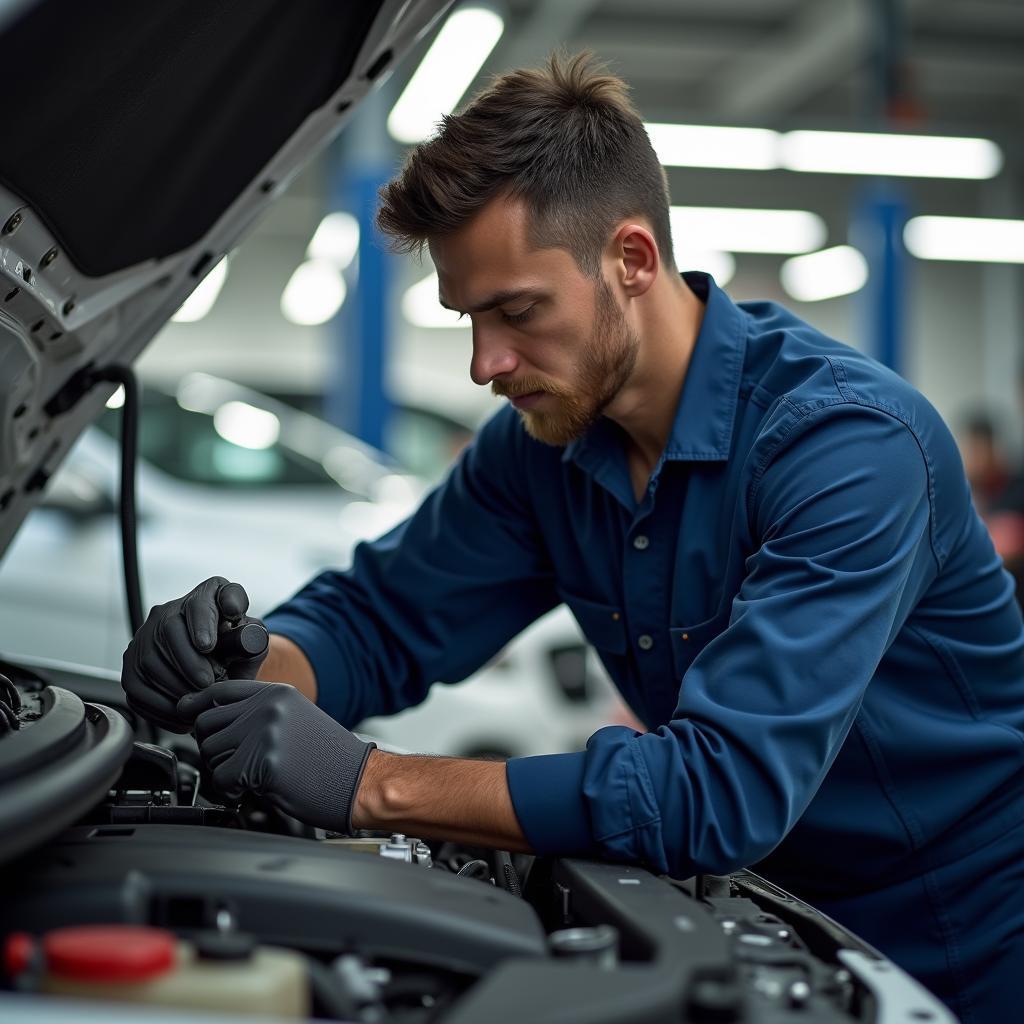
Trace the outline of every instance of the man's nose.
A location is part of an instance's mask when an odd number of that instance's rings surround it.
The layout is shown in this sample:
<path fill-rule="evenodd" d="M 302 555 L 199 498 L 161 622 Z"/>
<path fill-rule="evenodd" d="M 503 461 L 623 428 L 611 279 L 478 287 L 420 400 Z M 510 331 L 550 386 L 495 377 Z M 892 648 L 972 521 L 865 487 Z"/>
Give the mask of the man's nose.
<path fill-rule="evenodd" d="M 486 385 L 496 378 L 514 372 L 518 366 L 518 358 L 513 349 L 497 335 L 485 329 L 473 326 L 473 353 L 470 369 L 471 380 L 478 385 Z"/>

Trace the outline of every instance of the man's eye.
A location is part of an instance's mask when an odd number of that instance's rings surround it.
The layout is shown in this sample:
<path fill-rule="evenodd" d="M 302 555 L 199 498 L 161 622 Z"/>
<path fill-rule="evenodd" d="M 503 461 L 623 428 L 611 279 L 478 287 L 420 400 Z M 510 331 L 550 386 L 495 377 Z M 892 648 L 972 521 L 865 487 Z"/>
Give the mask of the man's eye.
<path fill-rule="evenodd" d="M 532 306 L 518 313 L 510 313 L 502 311 L 502 318 L 506 323 L 515 324 L 521 324 L 525 322 L 532 316 L 534 307 Z"/>

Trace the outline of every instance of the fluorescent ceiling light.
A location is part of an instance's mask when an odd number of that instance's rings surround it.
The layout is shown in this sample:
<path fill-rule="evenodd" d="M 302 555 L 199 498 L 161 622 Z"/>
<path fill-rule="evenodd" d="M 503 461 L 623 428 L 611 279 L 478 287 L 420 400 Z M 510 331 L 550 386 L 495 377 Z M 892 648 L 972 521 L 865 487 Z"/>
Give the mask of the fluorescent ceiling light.
<path fill-rule="evenodd" d="M 463 7 L 453 12 L 443 26 L 388 117 L 387 125 L 390 133 L 397 141 L 408 144 L 418 143 L 429 136 L 442 116 L 453 111 L 502 34 L 504 26 L 503 19 L 494 11 L 484 7 Z"/>
<path fill-rule="evenodd" d="M 270 447 L 278 438 L 280 431 L 280 421 L 275 414 L 240 401 L 230 401 L 218 408 L 214 414 L 213 421 L 217 433 L 226 440 L 241 447 L 258 450 Z"/>
<path fill-rule="evenodd" d="M 660 162 L 665 165 L 678 166 L 753 169 L 767 170 L 778 167 L 778 132 L 766 129 L 647 123 L 645 127 Z"/>
<path fill-rule="evenodd" d="M 780 166 L 791 170 L 805 172 L 945 178 L 984 179 L 994 177 L 1003 166 L 1002 152 L 996 144 L 986 139 L 824 131 L 792 131 L 783 136 L 781 141 Z"/>
<path fill-rule="evenodd" d="M 212 310 L 226 279 L 228 268 L 226 256 L 214 266 L 172 317 L 172 321 L 178 323 L 196 322 L 202 319 Z"/>
<path fill-rule="evenodd" d="M 720 287 L 724 287 L 733 279 L 736 269 L 736 262 L 734 256 L 728 252 L 712 250 L 699 251 L 691 249 L 684 245 L 676 245 L 674 251 L 675 262 L 679 270 L 696 270 L 708 273 Z"/>
<path fill-rule="evenodd" d="M 307 248 L 308 259 L 327 261 L 340 270 L 346 269 L 351 263 L 358 249 L 360 233 L 358 220 L 349 213 L 340 211 L 328 214 L 320 223 Z"/>
<path fill-rule="evenodd" d="M 671 228 L 676 247 L 684 253 L 688 250 L 698 251 L 752 252 L 794 254 L 811 251 L 821 247 L 826 237 L 826 229 L 822 218 L 808 211 L 674 206 L 670 209 Z"/>
<path fill-rule="evenodd" d="M 910 219 L 904 230 L 904 241 L 907 248 L 913 255 L 921 259 L 1010 263 L 1024 263 L 1024 220 L 935 216 L 922 216 Z"/>
<path fill-rule="evenodd" d="M 281 297 L 281 309 L 287 319 L 298 325 L 315 326 L 330 320 L 339 310 L 346 296 L 346 288 L 344 280 L 335 266 L 324 260 L 310 260 L 303 263 L 294 271 Z"/>
<path fill-rule="evenodd" d="M 472 324 L 468 316 L 460 319 L 459 314 L 440 305 L 438 297 L 439 293 L 438 277 L 436 273 L 432 273 L 409 288 L 403 296 L 401 306 L 403 314 L 407 321 L 416 326 L 424 328 L 468 329 Z"/>
<path fill-rule="evenodd" d="M 645 125 L 660 162 L 669 166 L 732 168 L 761 170 L 782 169 L 805 172 L 968 179 L 993 178 L 1003 166 L 1003 152 L 994 142 L 981 138 L 824 131 L 794 131 L 782 133 L 766 129 L 651 123 Z"/>
<path fill-rule="evenodd" d="M 780 271 L 781 282 L 786 292 L 796 300 L 806 302 L 819 301 L 853 293 L 860 290 L 868 280 L 868 267 L 864 256 L 853 246 L 841 245 L 805 255 L 793 257 L 784 262 Z"/>

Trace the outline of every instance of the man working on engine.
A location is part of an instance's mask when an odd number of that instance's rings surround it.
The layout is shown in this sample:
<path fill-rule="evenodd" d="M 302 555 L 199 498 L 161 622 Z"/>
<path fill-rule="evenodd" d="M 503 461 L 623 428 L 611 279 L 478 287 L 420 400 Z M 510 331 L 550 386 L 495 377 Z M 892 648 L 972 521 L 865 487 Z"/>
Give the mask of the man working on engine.
<path fill-rule="evenodd" d="M 124 684 L 133 708 L 173 729 L 194 729 L 214 778 L 226 793 L 258 790 L 290 814 L 331 829 L 380 828 L 510 849 L 631 860 L 679 877 L 752 865 L 875 943 L 973 1021 L 996 1021 L 1016 997 L 1024 902 L 1024 630 L 1011 586 L 973 509 L 954 441 L 932 407 L 900 378 L 770 303 L 734 304 L 707 275 L 674 270 L 665 177 L 620 81 L 581 58 L 503 77 L 414 152 L 383 195 L 379 224 L 407 252 L 427 244 L 439 274 L 441 302 L 472 319 L 472 380 L 510 399 L 410 521 L 357 551 L 350 571 L 324 573 L 266 620 L 273 637 L 267 660 L 232 665 L 233 681 L 215 683 L 209 657 L 219 619 L 246 609 L 218 607 L 218 578 L 153 612 L 125 655 Z M 392 755 L 363 744 L 345 727 L 421 702 L 433 680 L 465 678 L 533 620 L 563 600 L 571 608 L 626 699 L 651 731 L 612 726 L 595 733 L 584 752 L 490 762 Z"/>

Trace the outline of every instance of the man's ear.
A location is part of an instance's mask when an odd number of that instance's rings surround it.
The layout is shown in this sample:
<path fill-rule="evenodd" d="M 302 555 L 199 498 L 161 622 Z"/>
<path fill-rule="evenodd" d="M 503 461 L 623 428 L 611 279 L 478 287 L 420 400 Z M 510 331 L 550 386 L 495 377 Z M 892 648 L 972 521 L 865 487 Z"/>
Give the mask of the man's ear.
<path fill-rule="evenodd" d="M 660 270 L 660 257 L 657 244 L 650 230 L 642 224 L 626 221 L 617 230 L 611 241 L 610 250 L 615 265 L 614 272 L 619 284 L 626 296 L 634 298 L 644 294 L 653 284 Z"/>

